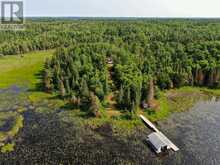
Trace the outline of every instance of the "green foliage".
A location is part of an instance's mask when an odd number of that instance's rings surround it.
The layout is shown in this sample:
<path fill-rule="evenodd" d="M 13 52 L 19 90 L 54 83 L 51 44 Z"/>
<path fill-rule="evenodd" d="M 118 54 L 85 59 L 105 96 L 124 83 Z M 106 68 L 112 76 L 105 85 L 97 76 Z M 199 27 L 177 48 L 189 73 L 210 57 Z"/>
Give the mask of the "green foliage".
<path fill-rule="evenodd" d="M 101 117 L 101 107 L 102 109 L 100 101 L 98 97 L 93 94 L 95 93 L 90 93 L 90 99 L 89 97 L 90 101 L 89 105 L 90 103 L 89 108 L 89 114 L 94 117 Z"/>
<path fill-rule="evenodd" d="M 178 20 L 174 19 L 170 20 L 154 20 L 109 21 L 102 20 L 96 21 L 85 20 L 75 21 L 65 21 L 57 20 L 53 22 L 28 22 L 27 30 L 19 32 L 0 32 L 0 54 L 6 55 L 11 54 L 19 54 L 35 50 L 41 50 L 57 48 L 53 58 L 45 63 L 44 77 L 43 84 L 47 92 L 59 92 L 62 97 L 71 97 L 74 92 L 73 102 L 77 102 L 80 106 L 87 107 L 89 104 L 89 99 L 91 91 L 102 103 L 109 92 L 113 92 L 117 98 L 117 106 L 122 109 L 126 109 L 133 113 L 134 109 L 147 99 L 147 94 L 150 78 L 154 79 L 154 85 L 162 89 L 168 89 L 185 86 L 205 86 L 215 88 L 220 88 L 220 20 Z M 106 62 L 108 58 L 112 58 L 113 62 L 111 68 Z M 7 72 L 7 74 L 13 75 L 14 73 Z M 4 79 L 5 75 L 0 75 Z"/>
<path fill-rule="evenodd" d="M 90 21 L 85 21 L 85 24 L 79 22 L 78 26 L 83 27 L 88 27 L 88 31 L 84 31 L 84 28 L 75 31 L 74 35 L 70 36 L 75 40 L 74 44 L 62 45 L 57 50 L 52 60 L 46 63 L 47 68 L 45 76 L 46 88 L 54 88 L 54 90 L 59 90 L 62 96 L 68 95 L 73 92 L 76 98 L 81 98 L 81 105 L 88 106 L 89 102 L 89 93 L 94 93 L 102 102 L 109 92 L 115 92 L 116 96 L 117 104 L 120 109 L 126 109 L 133 113 L 140 103 L 146 100 L 150 77 L 154 80 L 155 85 L 162 89 L 167 89 L 189 85 L 196 86 L 200 85 L 214 87 L 218 87 L 220 79 L 220 60 L 219 51 L 220 45 L 217 30 L 220 25 L 218 21 L 210 32 L 211 22 L 201 21 L 198 27 L 196 21 L 190 21 L 170 20 L 166 22 L 160 21 L 143 21 L 125 22 L 126 26 L 122 26 L 122 22 L 110 22 L 101 21 L 102 25 L 101 30 L 97 28 L 90 28 Z M 112 58 L 114 63 L 110 68 L 107 62 L 107 58 Z M 200 31 L 204 31 L 213 37 L 204 35 L 198 35 Z M 97 21 L 95 27 L 101 23 Z M 66 26 L 72 23 L 66 22 Z M 68 28 L 63 31 L 69 32 Z M 157 90 L 155 96 L 158 97 Z M 188 31 L 187 35 L 183 32 Z M 90 29 L 94 29 L 93 33 Z"/>

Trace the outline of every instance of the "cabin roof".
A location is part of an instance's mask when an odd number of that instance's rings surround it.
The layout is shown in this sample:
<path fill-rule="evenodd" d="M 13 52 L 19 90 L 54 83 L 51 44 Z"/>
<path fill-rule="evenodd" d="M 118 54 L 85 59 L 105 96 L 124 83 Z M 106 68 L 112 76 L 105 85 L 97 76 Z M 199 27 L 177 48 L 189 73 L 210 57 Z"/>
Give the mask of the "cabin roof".
<path fill-rule="evenodd" d="M 156 132 L 152 133 L 148 136 L 149 143 L 150 142 L 156 150 L 159 150 L 163 147 L 167 146 L 167 145 L 163 140 L 160 135 Z"/>
<path fill-rule="evenodd" d="M 107 63 L 109 64 L 113 64 L 113 59 L 110 57 L 109 56 L 106 60 Z"/>

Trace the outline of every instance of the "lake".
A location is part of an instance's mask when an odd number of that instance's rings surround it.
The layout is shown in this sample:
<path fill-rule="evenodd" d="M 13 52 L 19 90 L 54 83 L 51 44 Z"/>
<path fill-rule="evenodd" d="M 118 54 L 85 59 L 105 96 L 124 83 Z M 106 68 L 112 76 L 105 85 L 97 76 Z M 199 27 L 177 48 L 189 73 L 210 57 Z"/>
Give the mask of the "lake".
<path fill-rule="evenodd" d="M 213 99 L 211 101 L 201 102 L 197 103 L 190 111 L 181 113 L 177 113 L 173 115 L 165 121 L 159 123 L 160 128 L 180 149 L 180 151 L 170 156 L 163 161 L 164 164 L 179 164 L 183 165 L 184 164 L 188 165 L 190 164 L 194 165 L 198 164 L 211 165 L 220 165 L 220 101 Z"/>
<path fill-rule="evenodd" d="M 5 112 L 14 111 L 14 107 L 26 107 L 27 111 L 23 113 L 24 119 L 24 127 L 17 136 L 13 140 L 16 144 L 14 151 L 10 153 L 0 154 L 0 164 L 87 164 L 91 165 L 104 164 L 153 164 L 157 165 L 161 164 L 170 165 L 220 165 L 220 102 L 215 98 L 209 101 L 202 101 L 197 103 L 190 111 L 174 114 L 164 121 L 157 122 L 157 127 L 175 144 L 181 149 L 178 152 L 158 157 L 151 151 L 145 142 L 145 139 L 150 132 L 149 128 L 137 130 L 133 134 L 126 137 L 112 134 L 112 126 L 108 124 L 101 126 L 100 128 L 94 129 L 82 125 L 77 120 L 69 122 L 68 117 L 63 111 L 58 111 L 51 113 L 39 113 L 36 109 L 49 109 L 47 103 L 43 103 L 34 107 L 30 106 L 28 101 L 23 98 L 27 97 L 17 97 L 19 90 L 15 89 L 0 91 L 0 110 Z M 26 90 L 21 90 L 23 95 Z"/>

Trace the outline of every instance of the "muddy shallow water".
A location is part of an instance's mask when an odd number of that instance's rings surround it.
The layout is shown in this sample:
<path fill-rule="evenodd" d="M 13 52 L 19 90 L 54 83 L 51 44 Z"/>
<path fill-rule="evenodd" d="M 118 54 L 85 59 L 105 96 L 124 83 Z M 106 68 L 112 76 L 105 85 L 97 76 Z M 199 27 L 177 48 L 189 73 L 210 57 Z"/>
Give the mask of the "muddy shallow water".
<path fill-rule="evenodd" d="M 158 128 L 165 134 L 180 148 L 180 152 L 158 157 L 149 149 L 144 140 L 150 132 L 146 127 L 146 131 L 138 130 L 127 138 L 113 135 L 111 125 L 107 124 L 97 129 L 92 129 L 80 124 L 77 119 L 73 122 L 68 122 L 68 120 L 62 120 L 59 113 L 51 113 L 45 114 L 36 112 L 35 108 L 24 112 L 24 127 L 14 140 L 16 143 L 15 151 L 5 154 L 0 154 L 0 164 L 49 164 L 55 165 L 58 164 L 92 164 L 96 165 L 103 164 L 151 164 L 155 165 L 162 164 L 170 165 L 174 164 L 181 165 L 220 165 L 220 102 L 213 100 L 208 102 L 200 102 L 195 105 L 190 112 L 176 113 L 166 120 L 158 122 Z M 0 91 L 0 111 L 11 110 L 16 106 L 22 106 L 29 107 L 27 100 L 23 101 L 15 96 L 19 91 L 16 87 L 16 93 L 13 88 L 12 91 Z M 38 105 L 42 108 L 50 108 L 46 105 Z M 14 99 L 12 103 L 12 98 Z"/>

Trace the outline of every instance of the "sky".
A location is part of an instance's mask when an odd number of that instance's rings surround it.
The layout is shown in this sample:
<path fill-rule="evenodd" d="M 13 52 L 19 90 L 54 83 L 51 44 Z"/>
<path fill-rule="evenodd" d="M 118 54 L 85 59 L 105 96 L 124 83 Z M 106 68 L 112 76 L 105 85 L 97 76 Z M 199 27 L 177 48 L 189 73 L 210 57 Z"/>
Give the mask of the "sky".
<path fill-rule="evenodd" d="M 25 12 L 26 16 L 70 16 L 93 17 L 220 17 L 220 0 L 25 0 Z"/>

